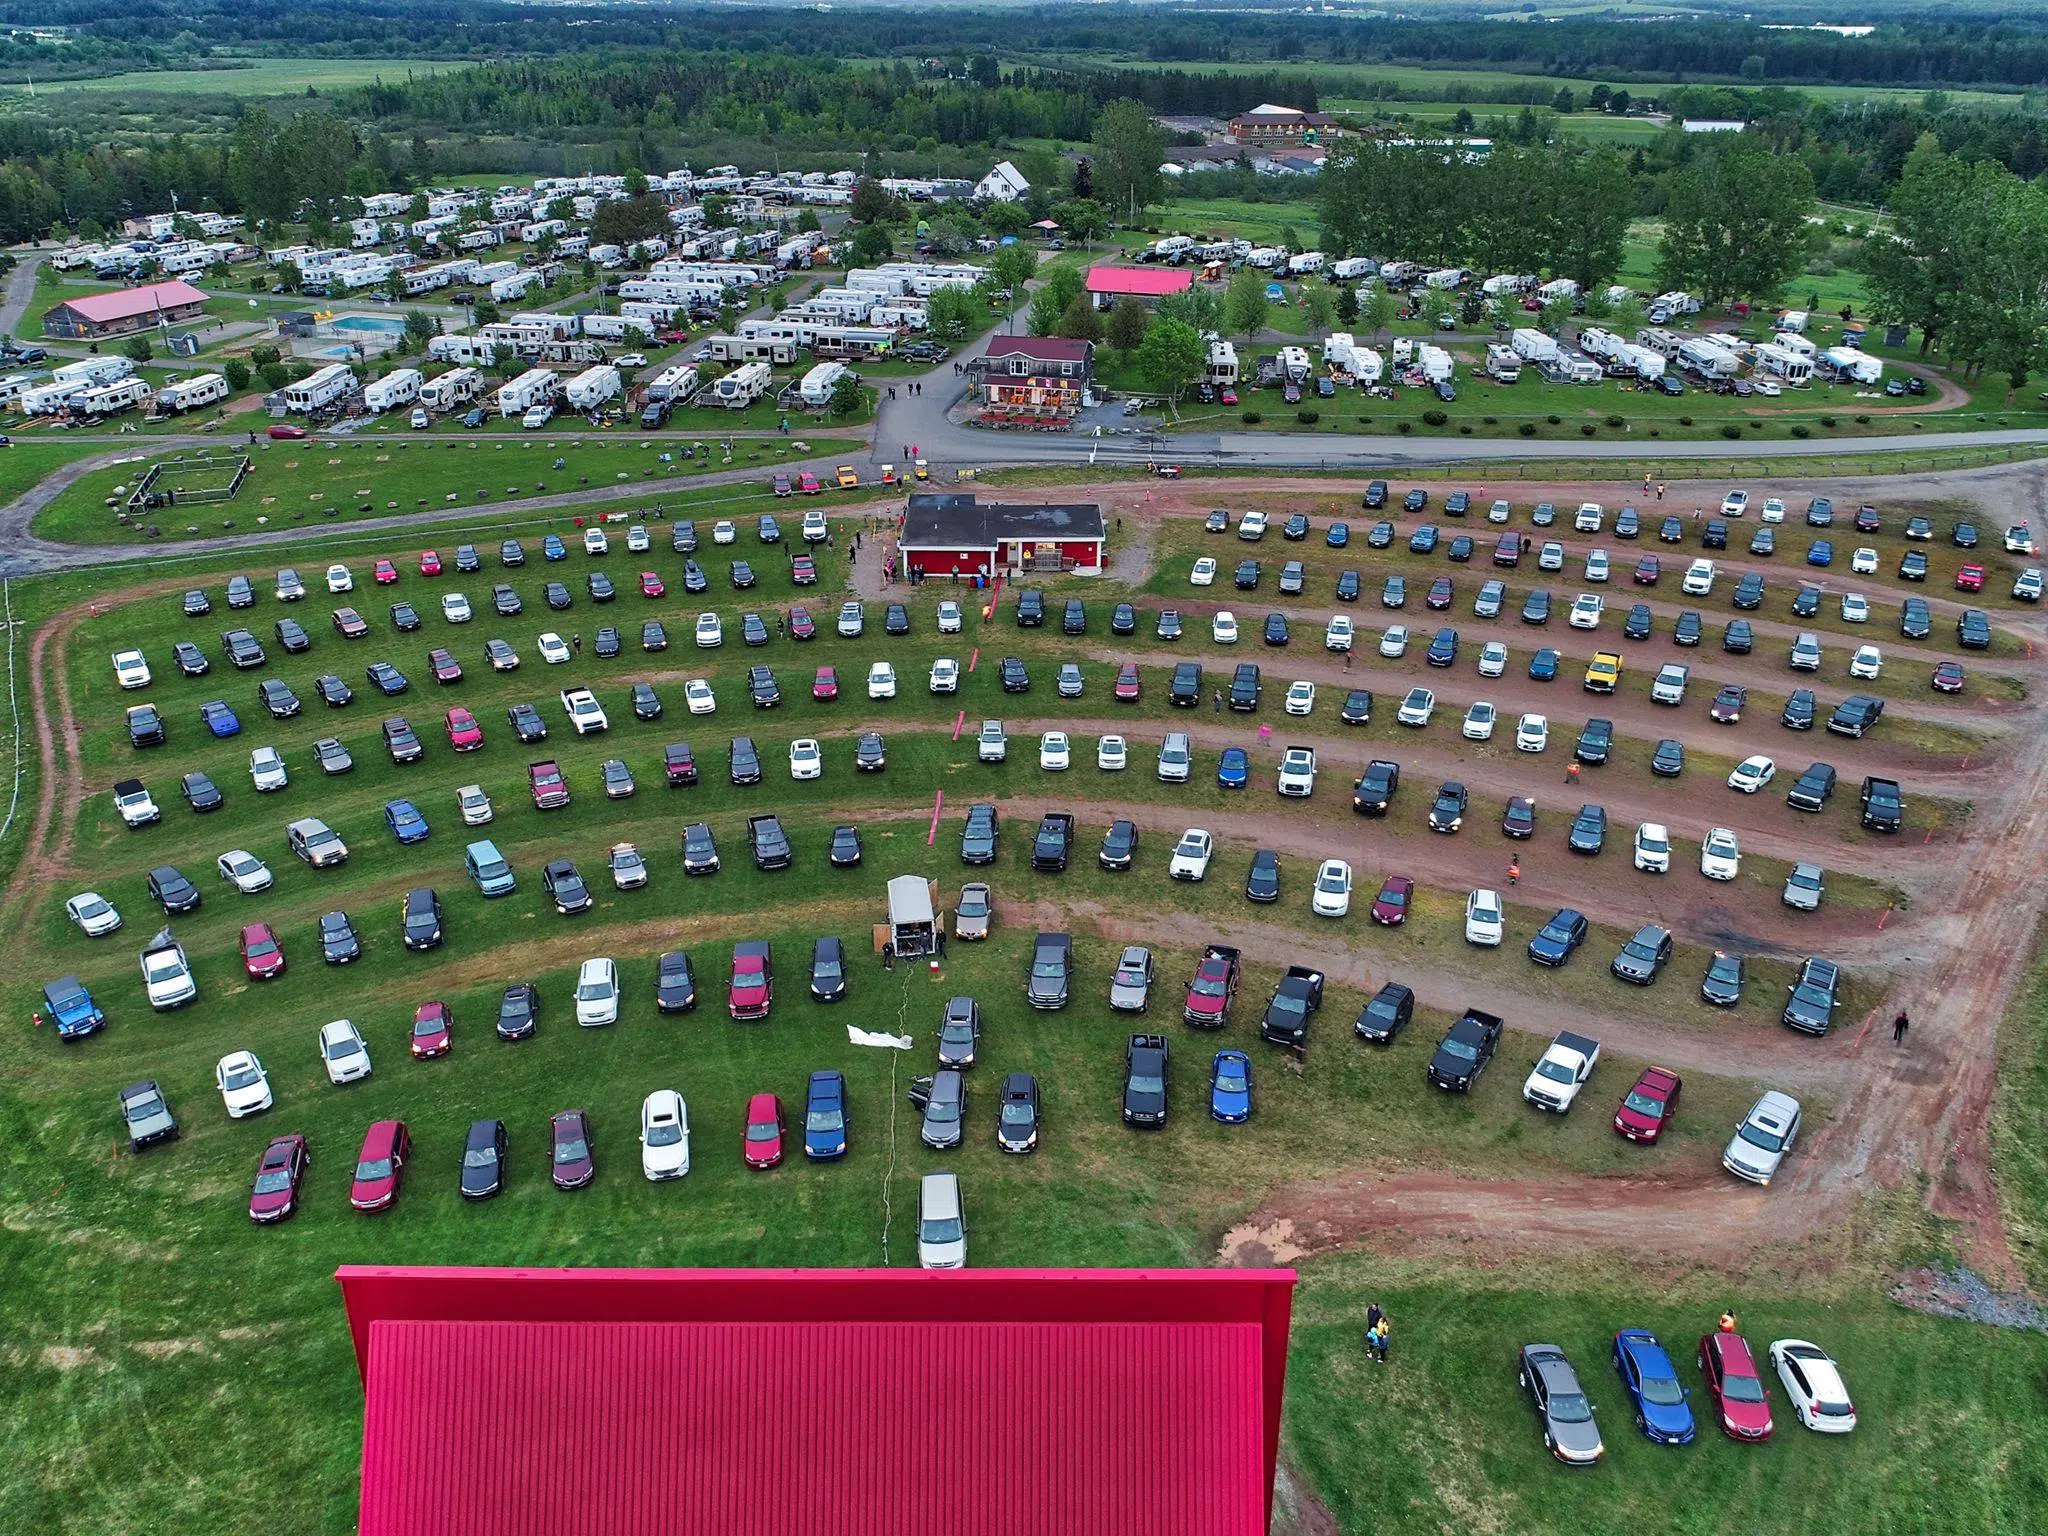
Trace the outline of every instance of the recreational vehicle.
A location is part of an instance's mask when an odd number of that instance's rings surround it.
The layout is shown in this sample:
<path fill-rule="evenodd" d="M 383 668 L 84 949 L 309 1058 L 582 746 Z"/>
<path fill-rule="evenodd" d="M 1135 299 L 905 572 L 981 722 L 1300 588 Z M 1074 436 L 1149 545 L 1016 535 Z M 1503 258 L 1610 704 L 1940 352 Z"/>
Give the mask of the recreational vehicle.
<path fill-rule="evenodd" d="M 1509 344 L 1511 349 L 1527 363 L 1541 365 L 1551 361 L 1559 355 L 1560 349 L 1556 341 L 1544 332 L 1529 328 L 1517 328 L 1511 334 Z"/>
<path fill-rule="evenodd" d="M 1282 346 L 1280 353 L 1280 364 L 1283 377 L 1289 382 L 1297 384 L 1305 383 L 1310 378 L 1311 366 L 1309 355 L 1303 347 L 1291 346 Z"/>
<path fill-rule="evenodd" d="M 1814 365 L 1811 358 L 1789 348 L 1772 343 L 1765 343 L 1756 348 L 1755 365 L 1758 371 L 1771 375 L 1792 387 L 1806 387 L 1810 385 Z"/>
<path fill-rule="evenodd" d="M 1367 257 L 1345 257 L 1333 263 L 1330 269 L 1333 278 L 1345 281 L 1353 281 L 1373 276 L 1379 271 L 1377 264 Z"/>
<path fill-rule="evenodd" d="M 1821 353 L 1814 366 L 1825 378 L 1850 381 L 1862 385 L 1876 385 L 1883 376 L 1883 359 L 1852 348 L 1831 348 Z"/>
<path fill-rule="evenodd" d="M 430 410 L 446 412 L 481 398 L 484 391 L 484 378 L 476 367 L 460 366 L 443 373 L 424 383 L 420 389 L 420 402 Z"/>
<path fill-rule="evenodd" d="M 343 399 L 356 388 L 355 375 L 343 364 L 330 364 L 302 380 L 287 385 L 282 393 L 286 410 L 303 413 L 323 409 Z"/>
<path fill-rule="evenodd" d="M 135 373 L 134 363 L 125 356 L 108 355 L 92 357 L 59 365 L 52 369 L 53 383 L 81 383 L 91 387 L 106 385 L 131 376 Z"/>
<path fill-rule="evenodd" d="M 1514 383 L 1519 379 L 1522 363 L 1521 355 L 1510 346 L 1489 343 L 1486 352 L 1486 369 L 1489 376 L 1501 383 Z"/>
<path fill-rule="evenodd" d="M 365 408 L 373 413 L 381 413 L 411 404 L 419 398 L 424 376 L 414 368 L 400 368 L 365 385 L 363 395 Z"/>
<path fill-rule="evenodd" d="M 552 402 L 559 394 L 560 382 L 558 376 L 544 369 L 530 369 L 500 387 L 496 395 L 501 417 L 522 416 L 531 409 Z"/>
<path fill-rule="evenodd" d="M 601 364 L 589 368 L 568 381 L 565 392 L 568 404 L 575 410 L 587 412 L 598 407 L 618 394 L 621 386 L 619 370 L 613 366 Z"/>
<path fill-rule="evenodd" d="M 812 410 L 823 410 L 830 404 L 834 390 L 841 379 L 849 376 L 850 370 L 841 362 L 820 362 L 810 369 L 799 384 L 798 393 L 805 407 Z"/>
<path fill-rule="evenodd" d="M 1205 379 L 1213 386 L 1235 385 L 1240 376 L 1238 358 L 1233 343 L 1219 339 L 1208 343 L 1205 367 Z"/>
<path fill-rule="evenodd" d="M 167 384 L 155 395 L 159 411 L 175 413 L 194 409 L 226 399 L 231 394 L 226 379 L 220 374 L 204 373 L 182 381 Z"/>
<path fill-rule="evenodd" d="M 771 373 L 769 366 L 766 362 L 749 362 L 718 380 L 712 389 L 716 403 L 729 409 L 742 409 L 762 397 L 768 389 Z"/>
<path fill-rule="evenodd" d="M 99 417 L 117 414 L 149 402 L 153 398 L 154 388 L 143 378 L 131 377 L 89 389 L 77 403 L 89 417 Z"/>

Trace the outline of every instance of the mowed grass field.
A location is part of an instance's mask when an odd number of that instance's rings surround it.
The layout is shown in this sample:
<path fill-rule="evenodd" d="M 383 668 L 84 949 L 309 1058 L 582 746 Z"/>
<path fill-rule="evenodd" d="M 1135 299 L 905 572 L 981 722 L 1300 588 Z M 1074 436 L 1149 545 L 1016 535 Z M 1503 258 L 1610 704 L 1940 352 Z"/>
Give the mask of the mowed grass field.
<path fill-rule="evenodd" d="M 481 573 L 370 589 L 359 547 L 349 548 L 372 638 L 344 643 L 326 623 L 327 596 L 277 605 L 268 560 L 197 563 L 216 612 L 188 621 L 167 589 L 83 620 L 67 646 L 89 791 L 73 860 L 127 918 L 119 934 L 91 942 L 67 926 L 54 890 L 15 934 L 0 1277 L 0 1344 L 17 1384 L 1 1417 L 17 1455 L 0 1488 L 0 1528 L 352 1530 L 360 1397 L 330 1271 L 339 1263 L 906 1265 L 919 1175 L 942 1166 L 962 1173 L 976 1265 L 1209 1263 L 1224 1232 L 1280 1190 L 1355 1166 L 1526 1176 L 1703 1179 L 1757 1083 L 1688 1072 L 1685 1110 L 1658 1148 L 1623 1145 L 1605 1116 L 1642 1059 L 1610 1052 L 1580 1111 L 1558 1121 L 1520 1105 L 1516 1088 L 1541 1040 L 1516 1032 L 1469 1099 L 1427 1090 L 1420 1071 L 1447 1015 L 1429 1008 L 1391 1050 L 1364 1048 L 1348 1027 L 1372 986 L 1414 964 L 1469 966 L 1475 980 L 1659 1021 L 1685 1011 L 1701 956 L 1686 950 L 1657 988 L 1637 995 L 1603 974 L 1619 933 L 1604 928 L 1562 972 L 1537 972 L 1516 947 L 1547 913 L 1516 906 L 1502 953 L 1465 949 L 1457 894 L 1430 883 L 1406 929 L 1373 930 L 1362 915 L 1377 863 L 1348 921 L 1311 918 L 1300 858 L 1277 908 L 1248 907 L 1239 891 L 1251 844 L 1228 840 L 1203 885 L 1169 883 L 1163 866 L 1179 828 L 1251 803 L 1215 788 L 1213 746 L 1182 788 L 1153 777 L 1150 746 L 1170 723 L 1163 664 L 1147 659 L 1139 707 L 1107 702 L 1115 655 L 1103 586 L 1053 584 L 1089 602 L 1084 698 L 1055 700 L 1051 670 L 1083 642 L 1012 626 L 1009 607 L 943 640 L 933 632 L 934 586 L 908 597 L 915 632 L 886 638 L 877 602 L 858 641 L 828 633 L 846 580 L 844 523 L 818 587 L 798 589 L 744 521 L 739 545 L 698 551 L 730 638 L 716 653 L 689 644 L 695 600 L 658 524 L 654 553 L 498 567 L 489 541 Z M 1678 1356 L 1727 1300 L 1723 1286 L 1685 1271 L 1632 1274 L 1621 1255 L 1544 1272 L 1446 1274 L 1354 1257 L 1309 1263 L 1298 1305 L 1286 1448 L 1349 1530 L 1631 1528 L 1672 1515 L 1684 1530 L 1754 1529 L 1792 1517 L 1827 1528 L 1851 1490 L 1881 1529 L 2019 1529 L 2042 1492 L 2037 1387 L 2048 1345 L 1895 1312 L 1855 1273 L 1810 1289 L 1761 1274 L 1738 1300 L 1752 1339 L 1802 1333 L 1842 1357 L 1866 1427 L 1846 1442 L 1783 1429 L 1772 1445 L 1659 1451 L 1633 1438 L 1600 1352 L 1616 1326 L 1657 1326 Z M 1566 1344 L 1605 1410 L 1610 1465 L 1572 1478 L 1548 1463 L 1512 1379 L 1512 1346 L 1525 1335 Z M 975 874 L 996 887 L 995 936 L 952 948 L 937 975 L 868 952 L 888 875 L 932 875 L 948 908 Z M 845 1162 L 746 1172 L 737 1145 L 746 1097 L 774 1090 L 796 1121 L 808 1072 L 848 1074 L 853 1144 Z M 903 1088 L 928 1066 L 940 1007 L 956 991 L 978 997 L 987 1023 L 960 1153 L 924 1151 Z M 204 907 L 173 924 L 195 959 L 201 1000 L 156 1016 L 142 1004 L 133 953 L 157 925 L 141 877 L 171 861 L 201 884 Z M 1277 969 L 1298 948 L 1342 958 L 1301 1073 L 1252 1037 Z M 372 1220 L 346 1208 L 348 1173 L 364 1126 L 389 1115 L 411 1124 L 416 1156 L 396 1210 Z M 1086 732 L 1069 775 L 1041 774 L 1023 717 L 1121 712 L 1135 745 L 1124 775 L 1099 775 Z M 246 1184 L 265 1139 L 295 1129 L 313 1140 L 306 1210 L 275 1232 L 246 1222 Z M 1198 1035 L 1175 1016 L 1201 938 L 1235 939 L 1254 957 L 1226 1032 Z M 1120 1051 L 1133 1026 L 1168 1032 L 1173 1120 L 1156 1136 L 1119 1125 Z M 694 1171 L 678 1185 L 641 1180 L 633 1134 L 641 1097 L 668 1085 L 691 1105 Z M 103 1034 L 69 1048 L 24 1026 L 40 981 L 75 969 L 112 1019 Z M 105 653 L 132 644 L 150 655 L 170 745 L 132 752 Z M 454 1192 L 463 1132 L 487 1116 L 508 1122 L 511 1178 L 497 1201 L 469 1207 Z M 1039 1074 L 1047 1140 L 1030 1159 L 993 1149 L 994 1085 L 1013 1069 Z M 733 1025 L 721 1011 L 731 944 L 773 941 L 777 999 L 767 1024 Z M 119 1143 L 114 1091 L 144 1076 L 165 1086 L 185 1134 L 137 1158 Z M 1072 1007 L 1035 1014 L 1020 995 L 1033 931 L 1071 930 L 1078 955 Z M 600 1175 L 576 1196 L 548 1186 L 546 1117 L 571 1106 L 592 1114 Z M 1119 924 L 1152 939 L 1161 977 L 1142 1027 L 1105 1007 Z M 1221 1127 L 1203 1112 L 1208 1060 L 1223 1045 L 1252 1050 L 1259 1111 L 1247 1127 Z M 243 1047 L 264 1057 L 279 1104 L 255 1121 L 228 1122 L 210 1083 L 214 1060 Z M 626 1000 L 617 1026 L 578 1030 L 570 998 L 577 963 L 593 953 L 620 961 Z M 313 1050 L 318 1023 L 348 1015 L 369 1039 L 375 1075 L 345 1089 L 327 1085 Z M 1092 858 L 1109 797 L 1136 803 L 1145 838 L 1135 872 L 1109 875 Z M 968 872 L 956 857 L 964 805 L 987 797 L 1011 807 L 996 866 Z M 1027 868 L 1038 803 L 1082 813 L 1073 867 L 1057 876 Z M 284 852 L 283 822 L 324 816 L 351 845 L 346 866 L 314 873 Z M 448 942 L 422 955 L 398 945 L 397 904 L 418 883 L 441 891 Z M 827 634 L 741 648 L 737 613 L 804 601 Z M 850 999 L 821 1006 L 804 992 L 811 939 L 837 934 L 853 958 Z M 1349 846 L 1348 760 L 1285 816 Z M 462 878 L 461 846 L 489 835 L 519 874 L 516 894 L 486 902 Z M 573 857 L 599 897 L 592 915 L 559 918 L 539 895 L 540 864 Z M 242 978 L 234 936 L 250 920 L 275 924 L 291 970 L 261 986 Z M 697 1010 L 663 1017 L 651 1000 L 655 956 L 676 947 L 694 956 Z M 404 1049 L 412 1008 L 431 997 L 455 1010 L 454 1054 L 419 1064 Z M 491 1036 L 500 989 L 515 979 L 542 989 L 540 1034 L 514 1046 Z M 752 870 L 743 816 L 781 813 L 798 857 L 786 874 Z M 105 787 L 139 770 L 165 810 L 163 825 L 130 834 L 112 816 Z M 1355 1344 L 1369 1294 L 1397 1317 L 1395 1365 L 1368 1376 Z M 341 971 L 320 965 L 314 923 L 336 907 L 355 917 L 367 955 Z M 228 846 L 255 850 L 278 874 L 271 893 L 236 897 L 209 867 Z M 564 762 L 575 804 L 543 815 L 526 799 L 525 763 L 545 754 Z M 555 691 L 589 683 L 612 713 L 607 735 L 569 737 Z M 1757 965 L 1752 999 L 1723 1028 L 1774 1032 L 1780 968 Z M 15 587 L 31 623 L 96 588 L 72 575 Z M 266 669 L 231 672 L 215 635 L 247 619 L 273 653 Z M 723 870 L 686 879 L 675 839 L 696 818 L 717 834 Z M 427 747 L 422 764 L 394 767 L 376 741 L 385 714 L 406 713 Z M 649 856 L 646 890 L 608 890 L 603 850 L 623 837 Z M 429 841 L 399 848 L 383 828 L 383 803 L 403 794 L 429 816 Z M 274 723 L 253 708 L 254 679 L 275 674 L 299 691 L 308 712 Z M 972 725 L 985 712 L 1017 719 L 1005 765 L 975 762 Z M 923 669 L 939 653 L 979 659 L 956 701 L 930 697 Z M 725 782 L 725 744 L 739 732 L 760 747 L 766 782 L 743 790 Z M 474 708 L 489 740 L 477 755 L 451 752 L 439 716 L 452 703 Z M 282 748 L 293 783 L 259 798 L 245 774 L 251 745 Z M 177 800 L 178 773 L 209 771 L 228 805 L 199 818 Z M 790 783 L 784 754 L 797 734 L 825 741 L 825 777 Z M 852 771 L 856 727 L 885 728 L 891 760 L 879 776 Z M 379 701 L 361 677 L 369 660 L 392 659 L 413 677 L 406 696 Z M 703 782 L 663 788 L 661 745 L 691 741 Z M 510 701 L 534 701 L 553 734 L 521 747 L 503 722 Z M 490 827 L 462 829 L 452 792 L 474 780 L 496 803 Z M 576 663 L 542 667 L 532 640 L 547 627 L 584 636 Z M 323 778 L 309 743 L 333 732 L 356 754 L 351 775 Z M 828 868 L 826 838 L 841 823 L 862 829 L 863 865 Z M 228 741 L 202 734 L 198 704 L 231 699 L 244 729 Z M 895 661 L 901 697 L 868 703 L 860 679 L 878 656 Z M 748 710 L 745 668 L 773 665 L 785 703 Z M 468 674 L 437 689 L 421 667 L 427 645 L 450 645 Z M 632 799 L 603 800 L 596 767 L 618 755 L 638 779 Z M 1007 652 L 1028 660 L 1032 693 L 1000 694 L 991 664 Z M 1383 834 L 1426 860 L 1419 797 Z M 220 585 L 235 570 L 257 576 L 258 607 L 231 616 Z M 844 1026 L 913 1035 L 908 1053 L 850 1047 Z M 178 677 L 168 652 L 188 638 L 214 657 L 208 677 Z M 334 670 L 358 691 L 348 709 L 325 710 L 309 685 Z M 285 658 L 270 641 L 277 616 L 304 623 L 314 649 Z M 492 634 L 513 640 L 525 664 L 493 675 L 480 653 Z M 633 721 L 626 686 L 655 680 L 665 716 Z M 453 627 L 435 609 L 441 590 L 466 590 L 480 616 Z M 682 679 L 712 680 L 717 713 L 686 715 Z M 617 604 L 590 605 L 582 577 L 597 567 L 622 587 Z M 818 665 L 836 667 L 843 698 L 814 704 L 806 686 Z M 424 629 L 396 635 L 384 610 L 394 596 L 420 608 Z M 500 621 L 487 608 L 492 582 L 518 590 L 525 612 Z M 672 595 L 646 603 L 631 588 L 643 565 L 662 571 Z M 735 595 L 725 577 L 730 557 L 752 560 L 762 587 Z M 566 581 L 576 606 L 556 615 L 541 600 L 545 580 Z M 597 624 L 624 630 L 619 659 L 594 658 Z M 672 647 L 641 651 L 640 620 L 664 621 Z M 1276 662 L 1263 711 L 1239 725 L 1280 721 Z M 1339 695 L 1325 691 L 1311 728 L 1332 734 Z M 316 544 L 293 557 L 313 585 L 328 556 Z M 1224 654 L 1193 636 L 1180 649 L 1215 669 Z"/>
<path fill-rule="evenodd" d="M 464 61 L 399 58 L 264 58 L 252 60 L 247 68 L 137 71 L 37 86 L 36 93 L 43 97 L 68 90 L 129 95 L 171 95 L 257 97 L 295 95 L 366 84 L 461 68 Z M 26 94 L 30 88 L 25 84 L 0 86 L 0 91 Z"/>

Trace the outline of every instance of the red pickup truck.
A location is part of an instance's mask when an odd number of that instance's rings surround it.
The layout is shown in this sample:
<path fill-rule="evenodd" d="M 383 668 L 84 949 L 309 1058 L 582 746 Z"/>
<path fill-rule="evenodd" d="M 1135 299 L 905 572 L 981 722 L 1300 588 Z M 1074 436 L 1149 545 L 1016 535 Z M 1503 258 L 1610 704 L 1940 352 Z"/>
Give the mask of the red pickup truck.
<path fill-rule="evenodd" d="M 1205 948 L 1196 973 L 1188 986 L 1184 1007 L 1184 1019 L 1191 1025 L 1203 1028 L 1221 1028 L 1239 982 L 1240 951 L 1233 947 L 1211 944 Z"/>
<path fill-rule="evenodd" d="M 570 795 L 565 776 L 555 760 L 543 760 L 530 763 L 529 772 L 532 797 L 536 808 L 542 811 L 567 807 L 570 803 Z"/>

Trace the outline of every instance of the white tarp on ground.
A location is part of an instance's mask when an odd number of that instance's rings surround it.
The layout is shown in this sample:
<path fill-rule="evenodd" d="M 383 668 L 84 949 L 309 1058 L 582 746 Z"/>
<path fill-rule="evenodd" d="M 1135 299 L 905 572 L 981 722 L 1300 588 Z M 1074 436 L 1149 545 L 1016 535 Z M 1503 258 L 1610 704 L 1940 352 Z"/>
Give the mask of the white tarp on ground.
<path fill-rule="evenodd" d="M 867 1031 L 850 1025 L 846 1028 L 851 1045 L 908 1050 L 914 1047 L 913 1037 L 907 1035 L 899 1036 L 881 1032 Z"/>

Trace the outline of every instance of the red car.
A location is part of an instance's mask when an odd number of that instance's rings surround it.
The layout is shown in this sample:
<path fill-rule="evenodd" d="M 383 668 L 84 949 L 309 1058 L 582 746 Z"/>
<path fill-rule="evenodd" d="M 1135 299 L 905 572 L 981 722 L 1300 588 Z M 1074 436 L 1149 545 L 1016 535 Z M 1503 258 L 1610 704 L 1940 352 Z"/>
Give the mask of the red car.
<path fill-rule="evenodd" d="M 729 1015 L 736 1020 L 757 1020 L 767 1018 L 772 1004 L 772 985 L 767 944 L 743 942 L 735 947 L 729 983 Z"/>
<path fill-rule="evenodd" d="M 831 666 L 820 666 L 816 672 L 812 689 L 813 701 L 828 701 L 835 700 L 839 694 L 835 668 Z"/>
<path fill-rule="evenodd" d="M 744 1134 L 744 1160 L 749 1168 L 764 1170 L 776 1166 L 782 1159 L 783 1116 L 778 1097 L 772 1093 L 760 1093 L 751 1098 L 747 1110 Z"/>
<path fill-rule="evenodd" d="M 336 629 L 346 639 L 354 640 L 365 637 L 369 631 L 369 626 L 352 607 L 342 607 L 333 612 L 333 622 Z"/>
<path fill-rule="evenodd" d="M 1767 1441 L 1774 1430 L 1766 1389 L 1745 1340 L 1737 1333 L 1717 1332 L 1701 1336 L 1697 1359 L 1708 1397 L 1713 1401 L 1721 1428 L 1730 1439 L 1753 1443 Z"/>
<path fill-rule="evenodd" d="M 305 428 L 287 424 L 278 424 L 267 427 L 267 436 L 274 440 L 294 441 L 303 440 L 309 436 Z"/>
<path fill-rule="evenodd" d="M 1933 671 L 1931 685 L 1935 691 L 1954 693 L 1962 691 L 1965 680 L 1965 672 L 1961 663 L 1954 661 L 1944 661 L 1937 664 Z"/>
<path fill-rule="evenodd" d="M 640 589 L 644 598 L 653 599 L 664 597 L 666 590 L 665 583 L 656 571 L 643 571 L 640 575 Z"/>
<path fill-rule="evenodd" d="M 789 617 L 789 633 L 792 638 L 799 641 L 810 641 L 816 634 L 815 622 L 808 613 L 807 609 L 799 605 L 792 608 Z"/>
<path fill-rule="evenodd" d="M 800 585 L 809 585 L 816 584 L 818 579 L 815 563 L 810 555 L 798 555 L 793 558 L 790 573 L 793 584 Z"/>
<path fill-rule="evenodd" d="M 666 781 L 669 787 L 680 787 L 697 784 L 699 778 L 691 746 L 687 743 L 671 743 L 664 748 L 664 762 Z"/>
<path fill-rule="evenodd" d="M 1371 905 L 1371 918 L 1381 925 L 1398 926 L 1404 922 L 1414 887 L 1414 881 L 1406 876 L 1389 875 Z"/>
<path fill-rule="evenodd" d="M 1431 582 L 1426 594 L 1426 606 L 1432 610 L 1444 610 L 1449 608 L 1453 600 L 1453 583 L 1448 576 L 1438 576 Z"/>
<path fill-rule="evenodd" d="M 467 707 L 457 706 L 446 711 L 445 722 L 446 733 L 453 749 L 459 752 L 471 751 L 481 748 L 484 743 L 484 737 L 479 724 Z"/>
<path fill-rule="evenodd" d="M 368 1129 L 361 1147 L 352 1183 L 350 1199 L 352 1206 L 360 1211 L 373 1212 L 389 1208 L 397 1198 L 410 1152 L 409 1136 L 405 1122 L 396 1120 L 374 1122 Z"/>
<path fill-rule="evenodd" d="M 251 980 L 266 980 L 285 974 L 287 958 L 268 923 L 256 923 L 243 926 L 240 937 L 240 953 L 247 974 Z"/>
<path fill-rule="evenodd" d="M 802 472 L 798 477 L 798 490 L 804 494 L 819 494 L 822 490 L 821 483 L 815 474 L 808 472 Z"/>
<path fill-rule="evenodd" d="M 1958 591 L 1977 592 L 1983 589 L 1985 575 L 1982 564 L 1968 563 L 1960 567 L 1955 584 Z"/>
<path fill-rule="evenodd" d="M 422 552 L 419 558 L 419 572 L 424 577 L 437 576 L 442 573 L 443 567 L 441 559 L 436 551 L 430 549 Z"/>
<path fill-rule="evenodd" d="M 376 584 L 383 585 L 395 584 L 399 579 L 399 573 L 394 563 L 389 558 L 381 558 L 374 561 L 373 578 Z"/>
<path fill-rule="evenodd" d="M 788 497 L 792 492 L 790 477 L 784 472 L 777 472 L 773 478 L 773 493 L 778 497 Z"/>
<path fill-rule="evenodd" d="M 459 682 L 463 676 L 463 669 L 451 652 L 445 648 L 430 649 L 428 660 L 430 671 L 436 682 L 444 685 Z"/>
<path fill-rule="evenodd" d="M 570 804 L 570 795 L 566 780 L 557 762 L 553 760 L 544 760 L 529 764 L 530 789 L 536 808 L 542 811 L 566 807 Z"/>
<path fill-rule="evenodd" d="M 556 1113 L 551 1119 L 551 1179 L 557 1189 L 571 1191 L 585 1187 L 594 1179 L 595 1167 L 591 1133 L 586 1113 L 580 1109 Z"/>
<path fill-rule="evenodd" d="M 1141 695 L 1141 682 L 1139 668 L 1135 663 L 1126 662 L 1120 667 L 1114 686 L 1114 698 L 1120 702 L 1139 702 Z"/>
<path fill-rule="evenodd" d="M 1220 953 L 1212 951 L 1205 955 L 1188 987 L 1184 1005 L 1184 1019 L 1190 1024 L 1199 1027 L 1220 1027 L 1231 1004 L 1238 980 L 1239 959 L 1236 950 Z"/>
<path fill-rule="evenodd" d="M 1613 1121 L 1614 1129 L 1629 1140 L 1644 1144 L 1656 1142 L 1675 1111 L 1680 1095 L 1682 1080 L 1678 1074 L 1668 1069 L 1653 1066 L 1645 1069 L 1621 1102 Z"/>
<path fill-rule="evenodd" d="M 452 1012 L 443 1001 L 427 1001 L 417 1008 L 411 1031 L 410 1050 L 415 1059 L 424 1060 L 449 1054 L 452 1048 Z"/>
<path fill-rule="evenodd" d="M 262 1153 L 251 1190 L 249 1213 L 253 1223 L 270 1224 L 285 1220 L 297 1211 L 299 1200 L 299 1187 L 310 1160 L 305 1136 L 294 1133 L 273 1139 Z"/>
<path fill-rule="evenodd" d="M 1661 573 L 1661 564 L 1658 556 L 1654 554 L 1646 554 L 1640 558 L 1635 568 L 1632 579 L 1636 585 L 1654 586 L 1658 583 Z"/>
<path fill-rule="evenodd" d="M 1225 386 L 1219 392 L 1219 402 L 1224 405 L 1237 405 L 1238 397 L 1233 387 Z"/>

